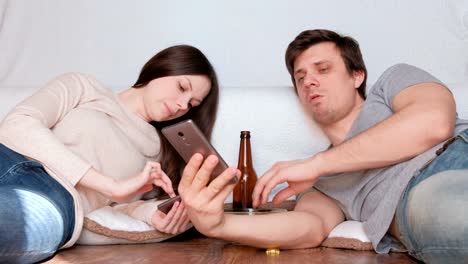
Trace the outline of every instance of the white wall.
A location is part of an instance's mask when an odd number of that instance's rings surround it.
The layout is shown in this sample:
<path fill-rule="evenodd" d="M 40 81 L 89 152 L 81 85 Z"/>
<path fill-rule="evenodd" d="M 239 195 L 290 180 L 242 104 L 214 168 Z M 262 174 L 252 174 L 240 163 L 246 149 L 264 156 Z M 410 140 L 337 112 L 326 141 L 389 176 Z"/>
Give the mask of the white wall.
<path fill-rule="evenodd" d="M 291 85 L 283 61 L 286 45 L 301 31 L 314 28 L 329 28 L 355 37 L 361 44 L 369 70 L 369 81 L 373 82 L 384 69 L 392 64 L 404 61 L 427 69 L 446 82 L 455 83 L 468 80 L 468 0 L 406 0 L 383 1 L 372 0 L 346 1 L 331 0 L 325 1 L 298 0 L 288 1 L 257 0 L 221 1 L 213 0 L 209 1 L 99 0 L 64 1 L 60 0 L 0 0 L 0 81 L 2 86 L 21 86 L 38 85 L 64 71 L 81 71 L 95 74 L 102 81 L 114 86 L 126 86 L 133 83 L 143 63 L 157 51 L 170 45 L 184 43 L 195 45 L 206 53 L 218 70 L 222 86 L 283 86 Z"/>

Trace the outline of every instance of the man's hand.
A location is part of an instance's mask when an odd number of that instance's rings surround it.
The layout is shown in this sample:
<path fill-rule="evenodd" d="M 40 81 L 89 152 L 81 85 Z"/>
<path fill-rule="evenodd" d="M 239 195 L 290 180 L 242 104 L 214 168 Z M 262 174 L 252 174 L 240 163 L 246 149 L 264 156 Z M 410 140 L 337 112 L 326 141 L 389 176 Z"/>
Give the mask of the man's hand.
<path fill-rule="evenodd" d="M 224 202 L 227 197 L 232 191 L 235 185 L 233 184 L 228 184 L 230 180 L 241 173 L 236 168 L 230 167 L 217 177 L 207 186 L 206 186 L 215 167 L 218 162 L 217 157 L 213 155 L 209 156 L 203 163 L 203 155 L 196 153 L 190 160 L 184 170 L 182 178 L 179 187 L 179 193 L 183 201 L 186 205 L 189 218 L 198 231 L 207 236 L 216 237 L 221 234 L 225 219 L 224 216 Z"/>
<path fill-rule="evenodd" d="M 308 159 L 287 161 L 279 162 L 275 164 L 262 176 L 258 180 L 253 192 L 253 206 L 258 207 L 259 205 L 267 203 L 269 195 L 272 189 L 279 184 L 287 182 L 289 186 L 277 193 L 273 199 L 273 204 L 279 204 L 291 196 L 299 193 L 311 188 L 320 175 L 315 165 L 314 167 L 316 155 L 313 157 Z"/>

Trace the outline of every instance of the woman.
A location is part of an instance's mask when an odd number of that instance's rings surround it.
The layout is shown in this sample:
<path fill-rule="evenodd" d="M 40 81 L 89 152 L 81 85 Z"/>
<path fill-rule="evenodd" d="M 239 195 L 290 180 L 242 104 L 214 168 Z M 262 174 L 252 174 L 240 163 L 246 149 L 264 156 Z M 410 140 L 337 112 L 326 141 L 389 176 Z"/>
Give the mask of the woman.
<path fill-rule="evenodd" d="M 153 185 L 160 187 L 171 197 L 175 195 L 171 181 L 178 184 L 183 161 L 160 134 L 160 127 L 188 118 L 193 119 L 208 137 L 210 137 L 216 116 L 218 100 L 218 86 L 216 74 L 211 64 L 199 50 L 191 46 L 181 45 L 168 48 L 158 53 L 145 64 L 135 84 L 117 95 L 90 76 L 76 73 L 65 74 L 53 80 L 33 95 L 22 102 L 9 113 L 0 126 L 0 173 L 0 262 L 36 262 L 51 256 L 60 248 L 70 247 L 77 241 L 82 230 L 84 216 L 91 211 L 115 202 L 129 202 L 129 215 L 152 225 L 161 232 L 175 234 L 185 231 L 190 226 L 184 203 L 176 203 L 167 215 L 157 211 L 155 205 L 138 209 L 140 203 L 134 202 L 141 198 L 143 193 L 152 190 Z"/>

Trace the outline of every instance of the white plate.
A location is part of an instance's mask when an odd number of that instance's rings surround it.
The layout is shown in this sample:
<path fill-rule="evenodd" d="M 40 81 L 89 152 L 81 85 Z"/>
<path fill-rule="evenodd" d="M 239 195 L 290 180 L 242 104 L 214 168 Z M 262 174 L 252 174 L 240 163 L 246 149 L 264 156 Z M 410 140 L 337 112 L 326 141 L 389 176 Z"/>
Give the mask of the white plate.
<path fill-rule="evenodd" d="M 225 209 L 224 212 L 228 214 L 245 215 L 259 215 L 275 213 L 287 212 L 287 210 L 282 208 L 261 209 L 248 208 L 244 209 Z"/>

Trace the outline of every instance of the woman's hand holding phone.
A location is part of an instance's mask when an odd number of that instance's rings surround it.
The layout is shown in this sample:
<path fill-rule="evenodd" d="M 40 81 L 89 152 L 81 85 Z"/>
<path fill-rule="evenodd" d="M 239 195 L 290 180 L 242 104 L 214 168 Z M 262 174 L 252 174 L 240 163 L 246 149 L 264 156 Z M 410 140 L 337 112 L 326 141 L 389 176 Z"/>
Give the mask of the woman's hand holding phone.
<path fill-rule="evenodd" d="M 169 212 L 166 214 L 160 211 L 161 210 L 157 210 L 153 213 L 152 220 L 152 224 L 158 231 L 171 234 L 177 234 L 185 231 L 192 226 L 188 217 L 186 208 L 183 202 L 176 201 L 173 205 Z"/>

